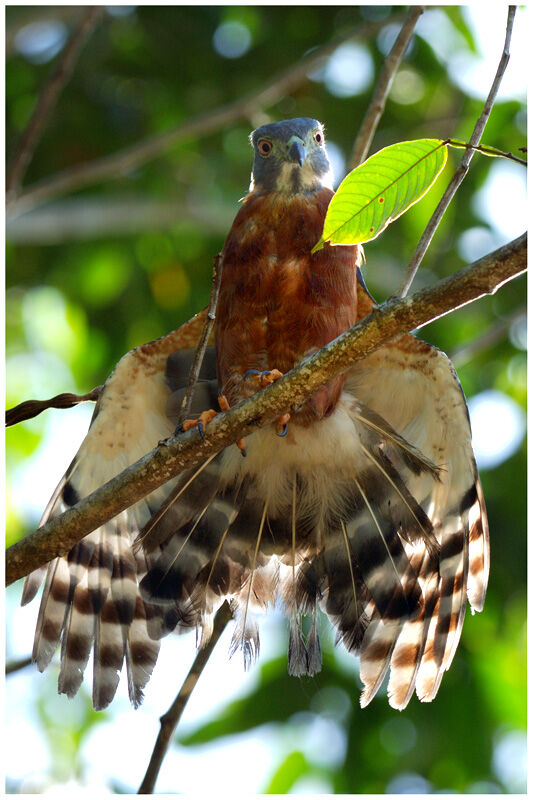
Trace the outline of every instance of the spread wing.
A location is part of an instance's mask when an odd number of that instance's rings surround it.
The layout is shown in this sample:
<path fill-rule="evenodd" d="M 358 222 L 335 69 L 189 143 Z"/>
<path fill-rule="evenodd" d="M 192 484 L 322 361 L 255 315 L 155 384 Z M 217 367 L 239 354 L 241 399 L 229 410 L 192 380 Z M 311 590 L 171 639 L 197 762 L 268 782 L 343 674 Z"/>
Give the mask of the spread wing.
<path fill-rule="evenodd" d="M 141 702 L 143 689 L 151 674 L 159 651 L 159 641 L 148 634 L 148 629 L 175 627 L 177 619 L 169 620 L 166 610 L 143 599 L 137 585 L 149 566 L 142 548 L 133 549 L 133 540 L 172 490 L 173 482 L 169 482 L 82 539 L 66 556 L 55 559 L 26 578 L 22 600 L 23 605 L 32 600 L 45 579 L 33 647 L 33 658 L 40 671 L 44 671 L 61 641 L 59 691 L 71 697 L 78 691 L 90 653 L 94 648 L 93 702 L 96 709 L 105 708 L 114 697 L 122 666 L 126 662 L 130 698 L 135 707 Z M 56 489 L 42 517 L 41 524 L 63 512 L 129 466 L 172 433 L 191 362 L 191 351 L 178 351 L 169 359 L 169 354 L 178 347 L 194 344 L 203 319 L 197 317 L 180 329 L 161 339 L 131 351 L 123 357 L 106 383 L 96 406 L 89 430 L 78 452 Z M 217 390 L 204 381 L 196 393 L 195 402 L 202 410 Z M 205 367 L 213 371 L 213 363 Z"/>
<path fill-rule="evenodd" d="M 444 672 L 451 664 L 462 629 L 467 598 L 474 612 L 482 609 L 488 580 L 489 556 L 488 528 L 485 505 L 471 444 L 471 433 L 466 403 L 452 364 L 443 353 L 409 334 L 383 347 L 353 366 L 345 389 L 356 399 L 351 409 L 354 419 L 364 428 L 378 433 L 381 439 L 380 453 L 389 453 L 389 466 L 373 455 L 376 481 L 387 494 L 391 503 L 400 503 L 407 519 L 421 509 L 431 523 L 438 547 L 435 554 L 421 538 L 403 542 L 403 548 L 417 577 L 422 595 L 419 612 L 399 626 L 384 616 L 374 601 L 367 610 L 369 622 L 361 643 L 361 675 L 365 686 L 361 703 L 370 702 L 390 665 L 388 692 L 391 706 L 404 708 L 415 689 L 421 701 L 431 701 L 436 694 Z M 438 475 L 426 470 L 418 471 L 401 464 L 391 447 L 391 435 L 378 419 L 386 420 L 394 433 L 438 467 Z"/>
<path fill-rule="evenodd" d="M 205 642 L 217 606 L 228 597 L 235 612 L 234 648 L 242 647 L 247 665 L 259 650 L 256 614 L 281 597 L 289 623 L 289 672 L 312 675 L 320 669 L 321 656 L 315 620 L 317 605 L 329 615 L 347 649 L 359 655 L 364 705 L 371 701 L 390 668 L 389 699 L 392 706 L 403 709 L 415 690 L 421 700 L 432 700 L 454 655 L 468 599 L 474 611 L 482 609 L 488 574 L 489 553 L 486 514 L 473 454 L 466 405 L 455 372 L 445 354 L 411 336 L 405 336 L 353 365 L 336 410 L 324 420 L 306 427 L 294 424 L 282 440 L 270 426 L 259 430 L 247 440 L 247 459 L 234 446 L 179 476 L 84 539 L 67 556 L 48 565 L 35 639 L 34 658 L 42 671 L 61 639 L 60 691 L 73 695 L 79 687 L 90 652 L 94 646 L 94 707 L 103 709 L 114 696 L 122 664 L 125 660 L 132 703 L 138 704 L 155 662 L 161 636 L 176 628 L 199 627 Z M 88 435 L 45 512 L 44 520 L 77 501 L 141 456 L 172 431 L 188 373 L 191 353 L 153 343 L 128 354 L 119 364 L 102 392 Z M 195 399 L 197 412 L 216 403 L 215 358 L 210 350 Z M 27 578 L 23 602 L 34 596 L 45 571 L 41 570 Z M 302 616 L 310 613 L 313 618 L 307 637 L 302 633 Z"/>

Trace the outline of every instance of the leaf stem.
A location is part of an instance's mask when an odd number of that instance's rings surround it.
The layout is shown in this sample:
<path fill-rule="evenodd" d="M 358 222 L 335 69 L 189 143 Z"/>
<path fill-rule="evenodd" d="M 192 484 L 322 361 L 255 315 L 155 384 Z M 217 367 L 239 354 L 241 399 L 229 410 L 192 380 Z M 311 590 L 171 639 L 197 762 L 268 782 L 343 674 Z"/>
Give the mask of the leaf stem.
<path fill-rule="evenodd" d="M 444 141 L 451 147 L 467 149 L 470 148 L 478 152 L 480 152 L 490 157 L 500 157 L 508 159 L 525 166 L 529 166 L 526 160 L 520 158 L 509 152 L 506 153 L 492 146 L 482 145 L 475 146 L 458 140 L 448 139 Z"/>

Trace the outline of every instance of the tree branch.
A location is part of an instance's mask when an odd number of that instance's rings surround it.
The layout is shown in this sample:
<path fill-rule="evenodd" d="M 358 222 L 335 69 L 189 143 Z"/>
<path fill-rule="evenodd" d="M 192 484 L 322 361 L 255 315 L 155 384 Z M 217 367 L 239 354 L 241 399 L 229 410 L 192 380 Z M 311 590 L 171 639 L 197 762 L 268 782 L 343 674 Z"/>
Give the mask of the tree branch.
<path fill-rule="evenodd" d="M 392 23 L 398 18 L 394 15 L 373 23 L 369 23 L 350 30 L 313 52 L 285 71 L 280 73 L 266 84 L 237 101 L 210 111 L 175 127 L 165 133 L 148 138 L 130 147 L 120 150 L 113 154 L 71 167 L 32 185 L 9 204 L 8 208 L 10 216 L 27 210 L 52 197 L 69 193 L 84 187 L 116 177 L 126 170 L 142 165 L 156 158 L 180 140 L 207 135 L 254 115 L 260 109 L 270 107 L 307 81 L 309 73 L 316 71 L 338 46 L 346 41 L 373 37 L 383 27 Z"/>
<path fill-rule="evenodd" d="M 496 98 L 498 90 L 510 57 L 510 43 L 514 19 L 516 11 L 516 6 L 510 6 L 508 12 L 506 32 L 504 47 L 492 85 L 480 116 L 477 121 L 465 152 L 459 166 L 442 197 L 424 231 L 409 265 L 403 287 L 400 292 L 400 297 L 406 297 L 422 260 L 428 248 L 446 210 L 457 190 L 467 174 L 470 162 L 475 152 L 471 147 L 478 146 Z"/>
<path fill-rule="evenodd" d="M 33 418 L 49 408 L 65 409 L 73 407 L 79 403 L 89 401 L 96 402 L 100 395 L 104 385 L 100 385 L 84 395 L 78 395 L 71 393 L 64 393 L 57 395 L 50 399 L 44 401 L 34 400 L 25 401 L 12 408 L 7 410 L 5 414 L 5 426 L 9 427 L 29 419 Z"/>
<path fill-rule="evenodd" d="M 418 19 L 424 11 L 424 6 L 413 6 L 410 11 L 391 49 L 382 66 L 379 79 L 354 144 L 350 160 L 350 169 L 354 169 L 366 159 L 376 130 L 385 108 L 385 104 L 401 61 L 412 37 Z"/>
<path fill-rule="evenodd" d="M 233 614 L 229 603 L 225 601 L 214 616 L 213 631 L 207 644 L 199 650 L 188 674 L 177 696 L 169 710 L 160 719 L 160 729 L 145 776 L 138 791 L 138 795 L 152 793 L 165 755 L 170 744 L 170 740 L 182 715 L 186 705 L 214 649 Z"/>
<path fill-rule="evenodd" d="M 78 57 L 84 45 L 103 13 L 103 6 L 90 6 L 85 9 L 81 19 L 68 42 L 60 58 L 56 68 L 48 78 L 41 91 L 31 118 L 20 140 L 11 162 L 6 181 L 7 199 L 8 203 L 14 198 L 18 191 L 42 134 L 61 92 L 68 81 L 71 75 Z"/>
<path fill-rule="evenodd" d="M 5 672 L 6 676 L 12 674 L 25 668 L 29 666 L 34 662 L 31 656 L 28 656 L 6 663 Z"/>
<path fill-rule="evenodd" d="M 495 293 L 504 283 L 525 271 L 527 264 L 527 235 L 522 236 L 436 284 L 404 299 L 393 297 L 327 346 L 300 364 L 269 387 L 217 416 L 207 427 L 203 439 L 195 428 L 160 445 L 130 467 L 61 515 L 49 521 L 35 532 L 10 547 L 7 552 L 6 579 L 7 585 L 59 555 L 66 554 L 77 541 L 172 478 L 186 467 L 197 465 L 244 435 L 250 435 L 250 426 L 267 423 L 301 403 L 321 386 L 346 369 L 355 361 L 366 356 L 386 342 L 406 332 L 427 324 L 435 319 L 487 294 Z"/>

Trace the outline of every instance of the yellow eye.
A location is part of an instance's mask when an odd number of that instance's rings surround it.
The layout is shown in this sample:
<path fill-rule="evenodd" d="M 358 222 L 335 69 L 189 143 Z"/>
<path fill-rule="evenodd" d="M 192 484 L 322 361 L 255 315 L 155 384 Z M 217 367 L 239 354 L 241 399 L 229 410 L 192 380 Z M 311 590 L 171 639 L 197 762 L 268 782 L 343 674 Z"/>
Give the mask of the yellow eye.
<path fill-rule="evenodd" d="M 264 156 L 268 156 L 272 150 L 272 143 L 265 139 L 259 141 L 258 146 L 259 152 Z"/>
<path fill-rule="evenodd" d="M 314 135 L 314 141 L 319 145 L 323 143 L 324 139 L 323 135 L 321 131 L 317 130 Z"/>

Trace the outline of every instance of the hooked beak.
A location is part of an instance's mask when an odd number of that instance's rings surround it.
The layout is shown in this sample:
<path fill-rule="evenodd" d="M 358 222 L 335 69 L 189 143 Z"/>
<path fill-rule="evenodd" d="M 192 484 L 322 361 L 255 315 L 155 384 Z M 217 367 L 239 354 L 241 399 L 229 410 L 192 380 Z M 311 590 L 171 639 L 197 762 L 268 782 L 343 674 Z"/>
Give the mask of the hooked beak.
<path fill-rule="evenodd" d="M 306 156 L 306 152 L 303 141 L 299 137 L 293 136 L 289 142 L 290 146 L 289 153 L 290 160 L 297 163 L 302 167 L 304 163 Z"/>

